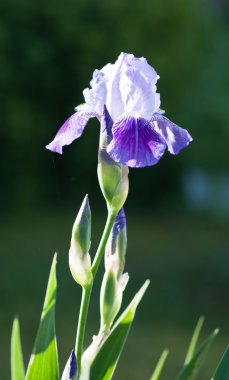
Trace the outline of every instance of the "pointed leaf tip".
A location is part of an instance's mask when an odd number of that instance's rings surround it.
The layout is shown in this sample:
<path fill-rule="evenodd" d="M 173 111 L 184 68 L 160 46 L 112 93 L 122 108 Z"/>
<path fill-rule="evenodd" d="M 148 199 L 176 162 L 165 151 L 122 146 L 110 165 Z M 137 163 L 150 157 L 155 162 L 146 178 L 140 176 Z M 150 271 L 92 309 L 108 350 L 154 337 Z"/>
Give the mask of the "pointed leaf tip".
<path fill-rule="evenodd" d="M 26 380 L 32 380 L 36 379 L 43 380 L 51 379 L 54 380 L 58 380 L 59 378 L 58 356 L 57 351 L 55 327 L 55 316 L 56 294 L 57 287 L 56 274 L 56 270 L 57 254 L 55 254 L 52 262 L 47 288 L 41 318 L 32 354 L 29 363 L 27 370 L 26 376 Z"/>
<path fill-rule="evenodd" d="M 151 380 L 159 380 L 159 378 L 164 367 L 165 363 L 166 360 L 169 352 L 168 349 L 165 349 L 162 353 L 161 357 L 160 358 L 152 375 L 150 379 Z"/>
<path fill-rule="evenodd" d="M 12 334 L 11 339 L 11 376 L 12 380 L 24 380 L 25 376 L 25 372 L 24 365 L 22 350 L 21 346 L 20 329 L 19 322 L 18 318 L 15 318 L 13 322 Z"/>
<path fill-rule="evenodd" d="M 191 339 L 187 352 L 184 363 L 184 365 L 188 364 L 192 358 L 194 354 L 199 336 L 204 322 L 204 318 L 205 317 L 201 316 L 198 321 Z"/>

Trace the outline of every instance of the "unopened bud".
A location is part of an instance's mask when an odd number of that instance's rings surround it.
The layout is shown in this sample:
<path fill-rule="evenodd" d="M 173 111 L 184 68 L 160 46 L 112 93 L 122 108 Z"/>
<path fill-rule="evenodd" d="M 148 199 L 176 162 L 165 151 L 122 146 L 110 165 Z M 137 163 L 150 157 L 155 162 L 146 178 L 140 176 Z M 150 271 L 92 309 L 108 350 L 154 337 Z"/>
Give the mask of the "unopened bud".
<path fill-rule="evenodd" d="M 109 266 L 112 265 L 114 269 L 118 279 L 119 279 L 124 270 L 127 245 L 126 219 L 123 207 L 117 215 L 115 219 L 111 233 L 106 247 L 105 256 L 105 267 L 107 270 Z"/>
<path fill-rule="evenodd" d="M 101 119 L 100 144 L 99 148 L 98 163 L 98 177 L 100 186 L 105 199 L 109 207 L 113 212 L 117 213 L 125 203 L 128 193 L 129 188 L 129 184 L 128 175 L 129 171 L 127 166 L 120 164 L 112 160 L 108 154 L 106 148 L 110 138 L 111 128 L 112 124 L 112 120 L 105 106 L 104 113 Z"/>
<path fill-rule="evenodd" d="M 76 358 L 74 350 L 72 350 L 69 358 L 66 364 L 64 371 L 62 375 L 61 380 L 76 380 L 77 376 L 77 365 Z"/>
<path fill-rule="evenodd" d="M 73 226 L 72 233 L 71 244 L 69 252 L 69 264 L 71 272 L 73 277 L 77 283 L 84 287 L 88 285 L 92 282 L 91 263 L 91 259 L 89 253 L 90 244 L 91 240 L 91 213 L 88 198 L 86 195 Z"/>
<path fill-rule="evenodd" d="M 101 332 L 107 331 L 113 322 L 121 306 L 122 296 L 121 298 L 118 289 L 118 282 L 114 272 L 111 268 L 105 272 L 102 283 L 100 297 L 100 303 L 101 325 Z"/>

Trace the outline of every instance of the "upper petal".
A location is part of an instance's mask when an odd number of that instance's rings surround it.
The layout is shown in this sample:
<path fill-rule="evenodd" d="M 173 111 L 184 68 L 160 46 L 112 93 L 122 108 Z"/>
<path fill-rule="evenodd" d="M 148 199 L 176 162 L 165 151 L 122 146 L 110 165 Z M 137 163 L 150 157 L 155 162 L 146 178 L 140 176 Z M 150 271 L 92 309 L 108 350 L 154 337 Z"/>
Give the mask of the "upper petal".
<path fill-rule="evenodd" d="M 120 78 L 120 89 L 123 102 L 124 103 L 125 113 L 135 117 L 141 117 L 150 120 L 153 114 L 153 113 L 157 111 L 160 105 L 160 95 L 156 91 L 156 82 L 159 77 L 156 72 L 147 62 L 144 58 L 136 58 L 130 54 L 126 54 L 125 59 L 122 66 L 122 70 Z"/>
<path fill-rule="evenodd" d="M 104 72 L 99 70 L 95 70 L 93 74 L 93 77 L 90 83 L 91 89 L 90 88 L 86 88 L 83 92 L 83 93 L 87 106 L 99 115 L 102 115 L 104 106 L 105 102 L 106 104 L 107 90 L 107 77 Z"/>
<path fill-rule="evenodd" d="M 125 117 L 118 120 L 114 123 L 112 128 L 113 138 L 107 148 L 107 152 L 114 161 L 121 163 L 130 167 L 142 167 L 154 165 L 158 162 L 164 153 L 166 146 L 164 139 L 156 132 L 151 124 L 143 118 Z"/>
<path fill-rule="evenodd" d="M 96 116 L 95 112 L 82 110 L 78 111 L 68 118 L 59 130 L 57 134 L 52 142 L 46 146 L 46 148 L 54 152 L 56 152 L 62 154 L 62 150 L 63 146 L 71 144 L 73 141 L 81 136 L 85 127 L 87 123 L 90 118 Z"/>
<path fill-rule="evenodd" d="M 116 62 L 112 65 L 112 69 L 108 70 L 106 70 L 107 74 L 107 92 L 106 105 L 109 112 L 113 120 L 121 116 L 124 112 L 124 106 L 121 94 L 120 85 L 120 77 L 123 63 L 127 54 L 123 53 L 121 53 L 118 58 Z"/>
<path fill-rule="evenodd" d="M 155 127 L 155 130 L 163 137 L 166 142 L 168 149 L 171 154 L 178 154 L 180 151 L 182 149 L 189 145 L 189 143 L 193 140 L 191 136 L 188 132 L 188 131 L 178 126 L 169 120 L 169 119 L 162 115 L 158 113 L 157 113 L 153 115 L 152 121 Z"/>

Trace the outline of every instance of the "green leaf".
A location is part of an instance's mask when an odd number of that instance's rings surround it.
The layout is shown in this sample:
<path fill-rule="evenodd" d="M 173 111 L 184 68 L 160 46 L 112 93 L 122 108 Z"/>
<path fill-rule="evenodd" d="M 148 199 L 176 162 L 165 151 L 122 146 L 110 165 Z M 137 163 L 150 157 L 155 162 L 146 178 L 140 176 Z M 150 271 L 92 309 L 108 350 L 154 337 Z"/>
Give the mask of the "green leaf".
<path fill-rule="evenodd" d="M 212 343 L 216 335 L 218 334 L 219 330 L 217 329 L 203 342 L 199 348 L 194 354 L 192 358 L 189 362 L 189 363 L 185 365 L 176 379 L 177 380 L 193 380 L 197 374 L 204 360 L 206 353 L 208 349 Z"/>
<path fill-rule="evenodd" d="M 21 346 L 20 329 L 19 322 L 17 318 L 15 318 L 13 324 L 11 340 L 11 379 L 14 380 L 24 380 L 25 376 L 25 372 L 24 365 L 22 350 Z"/>
<path fill-rule="evenodd" d="M 151 376 L 150 380 L 158 380 L 164 367 L 166 359 L 168 355 L 168 350 L 164 350 L 162 353 L 162 354 L 157 364 L 152 376 Z"/>
<path fill-rule="evenodd" d="M 228 380 L 229 378 L 229 346 L 228 346 L 217 368 L 212 380 Z"/>
<path fill-rule="evenodd" d="M 189 363 L 191 360 L 194 354 L 196 347 L 199 336 L 204 322 L 204 317 L 200 317 L 198 321 L 195 329 L 191 340 L 189 345 L 188 349 L 184 363 L 185 365 Z"/>
<path fill-rule="evenodd" d="M 57 349 L 55 329 L 55 315 L 56 293 L 57 286 L 56 277 L 56 253 L 52 263 L 45 299 L 43 309 L 40 322 L 33 350 L 28 367 L 26 376 L 26 380 L 33 380 L 37 379 L 42 380 L 58 380 L 59 378 L 58 358 Z"/>
<path fill-rule="evenodd" d="M 140 289 L 128 306 L 119 318 L 112 329 L 110 334 L 102 345 L 93 362 L 92 363 L 90 371 L 90 380 L 110 380 L 112 376 L 117 364 L 124 345 L 134 318 L 136 309 L 142 298 L 149 284 L 149 280 L 147 280 Z"/>

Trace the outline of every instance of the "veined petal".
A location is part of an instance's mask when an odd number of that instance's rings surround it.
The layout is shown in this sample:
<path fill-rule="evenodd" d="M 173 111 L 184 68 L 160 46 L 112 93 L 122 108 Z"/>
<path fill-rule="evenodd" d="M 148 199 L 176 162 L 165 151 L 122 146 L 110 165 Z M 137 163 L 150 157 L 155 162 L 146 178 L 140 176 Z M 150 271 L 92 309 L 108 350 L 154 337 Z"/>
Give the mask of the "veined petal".
<path fill-rule="evenodd" d="M 189 143 L 193 140 L 191 136 L 188 132 L 188 131 L 178 126 L 172 122 L 167 118 L 159 113 L 155 113 L 151 121 L 152 121 L 155 127 L 155 130 L 163 137 L 166 142 L 168 149 L 171 154 L 178 154 L 180 151 L 182 149 L 189 145 Z"/>
<path fill-rule="evenodd" d="M 158 162 L 164 153 L 166 146 L 164 139 L 156 132 L 150 122 L 142 118 L 125 117 L 116 121 L 113 125 L 112 130 L 113 138 L 107 148 L 107 152 L 114 161 L 121 163 L 130 167 L 142 167 L 154 165 Z"/>
<path fill-rule="evenodd" d="M 59 130 L 57 134 L 52 142 L 46 146 L 46 148 L 52 151 L 57 153 L 62 154 L 62 150 L 63 146 L 71 144 L 73 141 L 81 136 L 88 121 L 91 117 L 95 117 L 96 115 L 94 112 L 90 111 L 80 110 L 82 111 L 78 111 L 68 118 Z"/>

